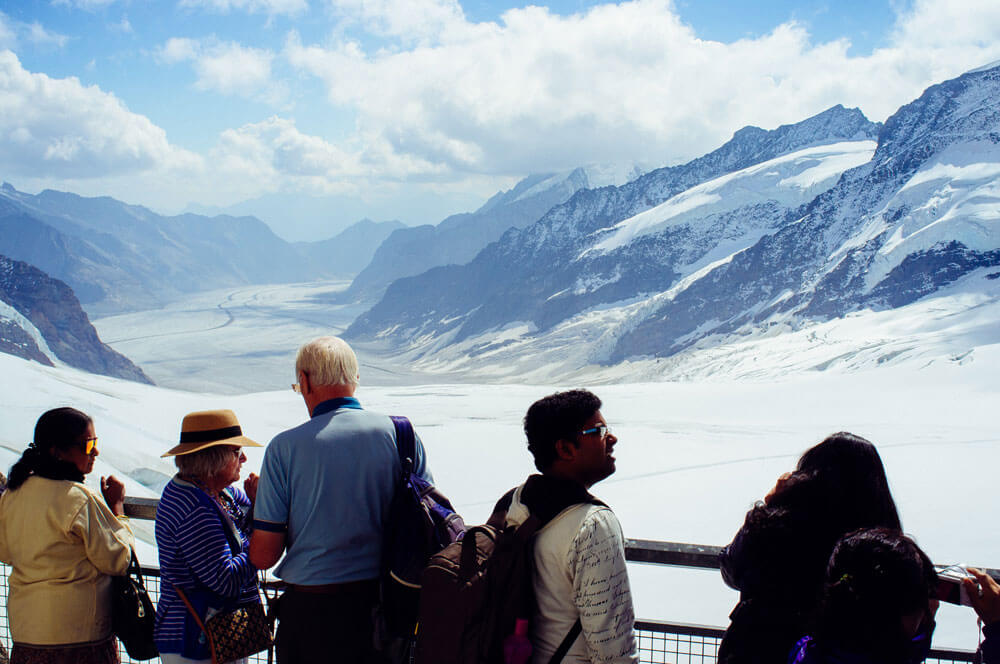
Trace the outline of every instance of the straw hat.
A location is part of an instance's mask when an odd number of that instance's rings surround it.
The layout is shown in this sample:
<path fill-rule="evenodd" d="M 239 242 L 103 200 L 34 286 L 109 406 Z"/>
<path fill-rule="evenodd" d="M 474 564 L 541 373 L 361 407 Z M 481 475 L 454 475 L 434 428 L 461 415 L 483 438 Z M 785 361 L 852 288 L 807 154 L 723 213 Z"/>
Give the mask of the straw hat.
<path fill-rule="evenodd" d="M 242 430 L 234 412 L 227 409 L 191 412 L 183 418 L 179 443 L 160 457 L 176 456 L 190 454 L 212 446 L 225 445 L 261 447 L 264 446 L 242 435 Z"/>

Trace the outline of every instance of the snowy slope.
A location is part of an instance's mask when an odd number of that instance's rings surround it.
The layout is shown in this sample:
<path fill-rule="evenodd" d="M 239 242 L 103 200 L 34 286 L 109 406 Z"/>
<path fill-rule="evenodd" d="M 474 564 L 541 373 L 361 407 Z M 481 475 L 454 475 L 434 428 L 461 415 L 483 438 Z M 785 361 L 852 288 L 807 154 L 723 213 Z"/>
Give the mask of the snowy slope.
<path fill-rule="evenodd" d="M 876 149 L 876 141 L 856 141 L 812 147 L 757 164 L 690 188 L 655 207 L 618 223 L 606 232 L 599 231 L 600 239 L 589 251 L 610 252 L 633 242 L 639 237 L 656 233 L 669 227 L 771 201 L 785 208 L 797 208 L 833 186 L 844 171 L 868 162 Z"/>
<path fill-rule="evenodd" d="M 835 186 L 809 203 L 801 217 L 732 257 L 670 297 L 621 338 L 606 359 L 610 363 L 637 356 L 667 357 L 713 336 L 719 339 L 751 326 L 767 327 L 790 319 L 800 325 L 812 320 L 825 320 L 867 308 L 876 310 L 906 305 L 939 290 L 974 271 L 1000 266 L 1000 226 L 996 223 L 1000 204 L 1000 109 L 994 101 L 1000 96 L 1000 68 L 968 74 L 932 87 L 887 120 L 871 162 L 845 172 Z"/>
<path fill-rule="evenodd" d="M 778 475 L 793 466 L 799 453 L 832 431 L 846 429 L 866 436 L 878 443 L 905 526 L 937 561 L 999 566 L 1000 533 L 973 525 L 982 506 L 993 504 L 996 489 L 992 474 L 972 471 L 969 464 L 991 469 L 1000 466 L 1000 445 L 994 424 L 1000 349 L 995 345 L 976 347 L 971 358 L 923 364 L 915 362 L 855 373 L 809 372 L 777 378 L 784 360 L 761 347 L 755 352 L 758 366 L 774 365 L 757 380 L 732 381 L 719 372 L 712 381 L 641 383 L 595 386 L 584 378 L 557 384 L 531 385 L 528 380 L 499 389 L 487 384 L 362 387 L 359 396 L 366 408 L 410 415 L 425 442 L 436 481 L 470 523 L 482 523 L 496 498 L 533 470 L 519 426 L 529 403 L 555 389 L 590 385 L 606 401 L 602 409 L 619 439 L 617 473 L 594 488 L 616 510 L 628 537 L 724 545 L 740 525 L 745 510 L 768 490 Z M 90 482 L 96 487 L 96 476 L 113 473 L 125 479 L 130 495 L 152 495 L 173 469 L 159 455 L 174 444 L 185 412 L 207 408 L 234 408 L 248 436 L 263 442 L 305 418 L 304 404 L 289 390 L 234 396 L 181 392 L 91 375 L 64 368 L 47 368 L 8 355 L 0 357 L 0 465 L 9 466 L 29 440 L 35 419 L 47 408 L 73 404 L 94 416 L 101 454 Z M 639 617 L 722 625 L 736 598 L 715 573 L 630 565 Z M 939 617 L 937 645 L 972 647 L 976 639 L 973 613 L 955 609 Z M 249 448 L 246 472 L 260 467 L 262 451 Z M 139 552 L 144 561 L 156 560 L 148 545 Z M 782 351 L 790 354 L 808 340 L 798 339 Z M 152 541 L 148 523 L 139 536 Z"/>
<path fill-rule="evenodd" d="M 797 330 L 867 310 L 877 312 L 912 304 L 978 273 L 980 281 L 1000 269 L 1000 133 L 1000 68 L 981 69 L 931 87 L 888 119 L 874 144 L 851 113 L 842 108 L 772 132 L 740 130 L 726 146 L 688 165 L 650 173 L 624 187 L 582 191 L 531 226 L 506 235 L 466 265 L 441 268 L 392 284 L 382 301 L 359 317 L 347 330 L 347 337 L 398 351 L 424 371 L 465 371 L 512 380 L 524 368 L 534 376 L 572 376 L 602 364 L 602 375 L 615 375 L 614 366 L 659 358 L 666 375 L 675 375 L 669 358 L 686 350 L 735 343 L 745 336 Z"/>
<path fill-rule="evenodd" d="M 668 289 L 700 262 L 709 262 L 711 255 L 733 251 L 794 220 L 794 210 L 785 203 L 798 205 L 811 199 L 820 188 L 833 186 L 836 171 L 857 163 L 871 144 L 834 148 L 771 166 L 805 179 L 800 184 L 793 178 L 768 178 L 768 169 L 739 179 L 759 188 L 758 195 L 733 198 L 733 206 L 716 198 L 727 183 L 724 179 L 693 200 L 676 199 L 675 204 L 700 217 L 647 234 L 631 233 L 629 243 L 614 243 L 614 251 L 592 251 L 595 242 L 614 232 L 606 230 L 704 183 L 812 147 L 870 141 L 879 129 L 858 111 L 835 107 L 802 122 L 767 131 L 752 127 L 741 129 L 722 147 L 692 162 L 651 172 L 623 186 L 582 190 L 522 231 L 511 230 L 465 265 L 441 267 L 408 279 L 394 281 L 381 301 L 353 323 L 346 333 L 354 339 L 384 339 L 399 347 L 430 337 L 462 339 L 524 320 L 545 331 L 585 310 Z M 839 159 L 832 154 L 839 151 L 854 152 Z M 810 169 L 834 169 L 832 174 Z"/>

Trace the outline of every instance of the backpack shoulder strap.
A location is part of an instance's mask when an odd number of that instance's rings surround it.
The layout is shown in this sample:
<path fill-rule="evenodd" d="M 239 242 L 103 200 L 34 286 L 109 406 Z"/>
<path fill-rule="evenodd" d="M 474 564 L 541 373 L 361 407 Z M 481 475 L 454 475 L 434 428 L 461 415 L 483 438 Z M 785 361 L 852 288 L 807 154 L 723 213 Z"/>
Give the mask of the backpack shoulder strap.
<path fill-rule="evenodd" d="M 570 648 L 576 640 L 582 631 L 582 624 L 580 619 L 578 618 L 573 625 L 568 633 L 554 653 L 549 661 L 549 664 L 559 664 L 564 659 Z"/>
<path fill-rule="evenodd" d="M 498 532 L 504 529 L 507 512 L 512 503 L 513 496 L 517 488 L 515 487 L 503 495 L 497 502 L 494 507 L 490 517 L 487 521 L 487 525 L 491 526 Z"/>
<path fill-rule="evenodd" d="M 404 472 L 410 472 L 416 465 L 416 455 L 415 436 L 412 424 L 408 418 L 404 416 L 390 416 L 394 426 L 397 452 Z"/>

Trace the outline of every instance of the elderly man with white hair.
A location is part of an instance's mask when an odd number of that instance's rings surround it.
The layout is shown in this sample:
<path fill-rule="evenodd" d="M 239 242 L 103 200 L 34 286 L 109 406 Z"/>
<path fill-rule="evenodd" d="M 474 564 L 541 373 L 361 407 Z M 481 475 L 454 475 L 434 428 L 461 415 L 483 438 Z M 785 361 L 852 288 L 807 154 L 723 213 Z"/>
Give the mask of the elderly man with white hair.
<path fill-rule="evenodd" d="M 364 409 L 354 396 L 359 380 L 358 360 L 349 345 L 338 337 L 322 337 L 305 344 L 297 354 L 295 391 L 301 394 L 310 415 L 309 421 L 279 434 L 267 445 L 256 499 L 249 559 L 260 569 L 270 568 L 285 554 L 275 573 L 288 584 L 278 608 L 277 657 L 279 664 L 332 661 L 357 664 L 380 661 L 373 647 L 372 610 L 377 600 L 383 529 L 401 467 L 396 448 L 395 429 L 390 418 Z M 417 438 L 415 472 L 429 479 L 423 447 Z"/>

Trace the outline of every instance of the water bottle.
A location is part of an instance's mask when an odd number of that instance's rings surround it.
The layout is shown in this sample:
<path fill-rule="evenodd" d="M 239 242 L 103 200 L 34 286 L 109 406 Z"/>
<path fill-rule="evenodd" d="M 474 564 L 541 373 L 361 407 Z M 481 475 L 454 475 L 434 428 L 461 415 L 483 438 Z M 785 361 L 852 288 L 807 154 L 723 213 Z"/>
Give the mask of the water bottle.
<path fill-rule="evenodd" d="M 528 637 L 528 620 L 519 618 L 515 621 L 515 632 L 504 639 L 504 664 L 527 664 L 531 656 L 532 651 L 532 647 Z"/>

